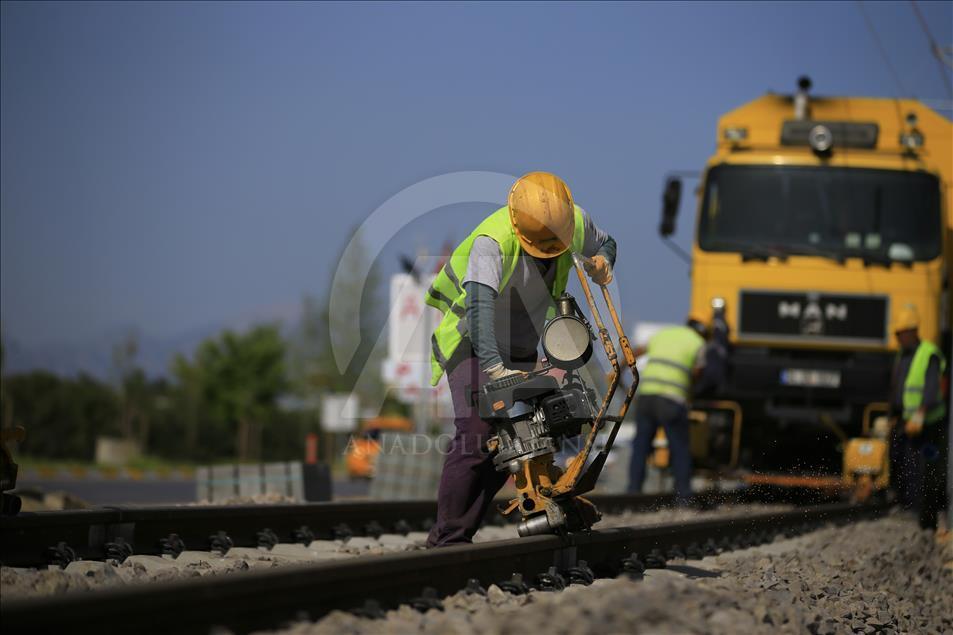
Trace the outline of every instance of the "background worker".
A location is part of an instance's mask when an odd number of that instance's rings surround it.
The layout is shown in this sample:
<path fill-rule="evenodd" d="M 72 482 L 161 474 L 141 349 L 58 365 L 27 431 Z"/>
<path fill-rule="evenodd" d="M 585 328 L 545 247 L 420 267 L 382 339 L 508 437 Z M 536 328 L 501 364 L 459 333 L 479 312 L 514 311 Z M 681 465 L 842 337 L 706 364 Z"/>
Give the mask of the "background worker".
<path fill-rule="evenodd" d="M 646 348 L 636 352 L 648 354 L 648 361 L 641 375 L 635 412 L 636 430 L 630 467 L 629 492 L 640 492 L 644 483 L 647 459 L 652 449 L 652 443 L 659 425 L 664 428 L 670 454 L 678 504 L 687 504 L 691 494 L 691 477 L 692 467 L 689 438 L 688 404 L 694 380 L 701 375 L 704 363 L 705 325 L 697 319 L 689 318 L 684 326 L 674 326 L 663 329 L 650 338 Z"/>
<path fill-rule="evenodd" d="M 703 349 L 699 354 L 701 358 L 699 364 L 700 368 L 692 385 L 692 394 L 696 397 L 708 397 L 716 395 L 721 390 L 727 377 L 730 350 L 729 329 L 725 316 L 724 303 L 713 306 L 713 313 L 710 327 L 707 332 L 708 337 Z"/>
<path fill-rule="evenodd" d="M 510 475 L 495 470 L 486 442 L 493 433 L 492 425 L 480 418 L 472 399 L 483 383 L 536 368 L 540 335 L 553 300 L 564 292 L 572 266 L 572 253 L 581 253 L 594 261 L 586 270 L 594 283 L 609 284 L 617 243 L 593 224 L 590 218 L 575 205 L 568 186 L 552 173 L 532 172 L 518 179 L 509 192 L 508 205 L 490 215 L 456 248 L 428 291 L 426 302 L 445 313 L 432 338 L 432 384 L 447 372 L 455 416 L 455 433 L 446 458 L 439 486 L 437 520 L 429 535 L 428 547 L 470 542 L 493 499 Z"/>
<path fill-rule="evenodd" d="M 948 426 L 945 400 L 941 388 L 941 379 L 947 364 L 939 348 L 934 343 L 919 338 L 919 316 L 914 306 L 908 305 L 901 310 L 895 332 L 900 348 L 894 368 L 890 404 L 894 422 L 891 440 L 891 457 L 895 488 L 899 495 L 902 507 L 917 509 L 921 528 L 936 529 L 939 511 L 945 508 L 945 490 Z"/>

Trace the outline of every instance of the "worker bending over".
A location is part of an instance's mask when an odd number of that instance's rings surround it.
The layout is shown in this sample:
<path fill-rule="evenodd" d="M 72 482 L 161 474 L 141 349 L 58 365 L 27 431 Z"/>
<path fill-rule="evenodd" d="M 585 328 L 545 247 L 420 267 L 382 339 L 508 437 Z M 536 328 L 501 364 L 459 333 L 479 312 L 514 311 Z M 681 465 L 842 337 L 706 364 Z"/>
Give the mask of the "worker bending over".
<path fill-rule="evenodd" d="M 568 186 L 552 173 L 532 172 L 518 179 L 509 192 L 508 205 L 491 214 L 455 249 L 429 290 L 425 301 L 445 314 L 432 336 L 432 385 L 447 372 L 455 416 L 455 433 L 446 458 L 439 486 L 437 520 L 428 537 L 428 547 L 470 542 L 493 499 L 510 475 L 495 470 L 486 442 L 495 430 L 479 417 L 474 398 L 483 383 L 537 368 L 539 337 L 554 299 L 565 291 L 575 252 L 593 259 L 586 271 L 596 284 L 609 284 L 617 243 L 597 226 L 574 202 Z"/>
<path fill-rule="evenodd" d="M 705 325 L 697 319 L 689 318 L 684 326 L 675 326 L 662 329 L 649 340 L 647 347 L 637 349 L 636 354 L 648 354 L 648 361 L 641 375 L 635 412 L 636 430 L 630 466 L 629 492 L 641 492 L 646 472 L 646 462 L 652 450 L 652 443 L 659 426 L 663 427 L 667 441 L 675 480 L 676 500 L 678 504 L 688 504 L 691 494 L 692 461 L 690 453 L 688 407 L 693 382 L 702 375 L 705 361 Z"/>
<path fill-rule="evenodd" d="M 946 367 L 946 362 L 939 348 L 934 343 L 919 338 L 919 316 L 913 304 L 902 308 L 895 331 L 900 349 L 894 368 L 890 403 L 893 426 L 891 443 L 894 483 L 902 506 L 918 510 L 921 528 L 936 529 L 939 512 L 945 508 L 945 487 L 948 447 L 947 442 L 948 426 L 945 402 L 941 387 L 941 379 Z"/>

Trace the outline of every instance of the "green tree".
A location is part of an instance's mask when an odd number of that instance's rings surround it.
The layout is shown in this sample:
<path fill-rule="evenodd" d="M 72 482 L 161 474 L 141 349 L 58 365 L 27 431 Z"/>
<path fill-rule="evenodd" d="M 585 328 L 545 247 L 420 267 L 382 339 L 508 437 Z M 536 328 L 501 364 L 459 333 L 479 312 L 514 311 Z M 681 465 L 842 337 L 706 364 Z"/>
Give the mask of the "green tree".
<path fill-rule="evenodd" d="M 94 456 L 96 436 L 115 432 L 118 415 L 116 395 L 110 386 L 86 375 L 80 375 L 77 379 L 61 378 L 44 370 L 8 376 L 4 383 L 4 401 L 9 404 L 14 422 L 26 428 L 27 436 L 21 447 L 23 452 L 32 456 L 63 459 L 91 460 Z"/>
<path fill-rule="evenodd" d="M 192 364 L 183 356 L 179 355 L 172 361 L 172 375 L 178 380 L 172 395 L 172 410 L 176 413 L 178 422 L 183 428 L 183 435 L 184 443 L 179 446 L 185 456 L 196 458 L 200 457 L 198 441 L 204 403 L 202 397 L 203 387 L 200 369 Z"/>
<path fill-rule="evenodd" d="M 181 357 L 177 358 L 173 367 L 180 384 L 192 386 L 197 392 L 209 416 L 234 428 L 235 438 L 235 451 L 239 460 L 258 459 L 261 455 L 261 440 L 262 424 L 274 413 L 276 399 L 287 387 L 285 372 L 285 344 L 276 325 L 255 327 L 242 335 L 226 329 L 219 337 L 206 340 L 198 348 L 191 362 Z"/>
<path fill-rule="evenodd" d="M 156 395 L 152 394 L 154 387 L 137 364 L 137 357 L 139 348 L 138 337 L 135 332 L 130 331 L 113 347 L 112 358 L 114 381 L 118 403 L 119 429 L 123 438 L 129 441 L 134 441 L 142 451 L 146 449 L 150 432 L 152 402 Z"/>

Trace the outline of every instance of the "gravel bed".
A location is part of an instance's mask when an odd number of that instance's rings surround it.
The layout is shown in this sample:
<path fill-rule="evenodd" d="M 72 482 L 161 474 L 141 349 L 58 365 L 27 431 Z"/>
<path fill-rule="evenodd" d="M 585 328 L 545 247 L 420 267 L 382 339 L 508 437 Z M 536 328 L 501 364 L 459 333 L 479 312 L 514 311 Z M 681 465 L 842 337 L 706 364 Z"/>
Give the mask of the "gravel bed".
<path fill-rule="evenodd" d="M 94 590 L 108 587 L 240 572 L 256 568 L 325 561 L 421 549 L 425 548 L 427 533 L 412 531 L 409 535 L 385 534 L 378 538 L 354 537 L 346 541 L 316 540 L 306 546 L 298 544 L 278 544 L 271 550 L 248 548 L 232 548 L 225 556 L 205 551 L 185 551 L 175 559 L 157 556 L 135 555 L 118 564 L 111 562 L 83 561 L 71 563 L 65 570 L 57 568 L 43 569 L 0 567 L 0 602 L 15 598 Z M 684 509 L 665 509 L 654 512 L 629 512 L 606 516 L 596 527 L 631 526 L 679 521 L 700 516 L 715 517 L 736 514 L 743 510 L 756 512 L 787 509 L 781 506 L 726 505 L 712 510 L 702 512 Z M 504 526 L 487 526 L 478 532 L 475 541 L 484 542 L 518 537 L 516 526 L 511 524 Z"/>
<path fill-rule="evenodd" d="M 648 633 L 809 633 L 815 635 L 850 633 L 953 633 L 953 572 L 943 563 L 950 560 L 949 545 L 939 548 L 931 533 L 921 531 L 914 520 L 904 515 L 837 528 L 827 528 L 798 538 L 694 561 L 670 562 L 668 569 L 647 571 L 643 581 L 622 578 L 598 580 L 590 587 L 572 586 L 559 593 L 532 592 L 523 596 L 508 595 L 493 584 L 484 596 L 459 593 L 444 599 L 444 611 L 432 609 L 422 614 L 405 605 L 376 621 L 337 611 L 314 623 L 302 622 L 276 633 L 283 635 L 358 635 L 412 633 L 459 635 L 525 635 L 527 628 L 549 635 Z"/>

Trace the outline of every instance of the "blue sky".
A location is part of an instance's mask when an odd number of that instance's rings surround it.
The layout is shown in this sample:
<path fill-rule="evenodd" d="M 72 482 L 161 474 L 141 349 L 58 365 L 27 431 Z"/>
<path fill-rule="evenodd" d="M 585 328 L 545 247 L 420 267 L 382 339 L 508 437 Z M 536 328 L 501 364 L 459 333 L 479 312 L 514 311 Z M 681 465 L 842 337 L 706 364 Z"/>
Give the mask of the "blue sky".
<path fill-rule="evenodd" d="M 145 333 L 164 335 L 248 315 L 293 314 L 302 293 L 323 294 L 343 243 L 352 228 L 389 197 L 423 179 L 458 170 L 485 170 L 517 174 L 542 168 L 564 176 L 579 201 L 619 242 L 618 276 L 629 319 L 680 320 L 688 304 L 688 269 L 661 245 L 656 232 L 663 176 L 671 169 L 698 169 L 713 149 L 717 115 L 769 90 L 788 92 L 803 72 L 813 77 L 816 93 L 896 96 L 899 90 L 883 63 L 856 3 L 646 4 L 109 4 L 2 3 L 2 89 L 0 93 L 0 311 L 5 335 L 26 343 L 53 340 L 81 341 L 120 325 L 136 325 Z M 870 3 L 866 8 L 908 93 L 937 101 L 951 99 L 909 3 Z M 462 238 L 491 207 L 468 205 L 434 211 L 392 237 L 379 263 L 388 271 L 396 268 L 395 254 Z M 935 36 L 944 45 L 953 44 L 953 3 L 919 3 Z M 687 248 L 691 239 L 686 205 L 677 241 Z"/>

